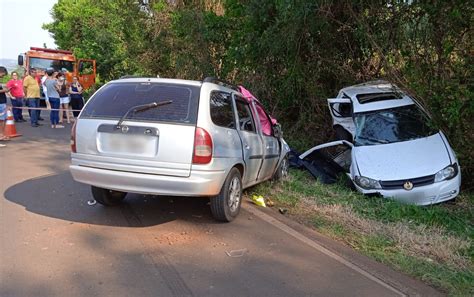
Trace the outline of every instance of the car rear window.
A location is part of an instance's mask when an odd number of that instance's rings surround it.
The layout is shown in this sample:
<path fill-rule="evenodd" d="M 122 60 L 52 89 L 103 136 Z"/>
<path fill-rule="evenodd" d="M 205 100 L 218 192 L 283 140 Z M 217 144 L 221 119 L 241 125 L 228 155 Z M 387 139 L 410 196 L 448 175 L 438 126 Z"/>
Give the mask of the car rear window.
<path fill-rule="evenodd" d="M 135 82 L 133 83 L 110 83 L 99 90 L 91 99 L 86 106 L 81 114 L 81 118 L 109 118 L 118 119 L 124 115 L 127 111 L 135 106 L 146 104 L 171 100 L 171 104 L 164 105 L 144 111 L 135 113 L 130 113 L 126 118 L 130 120 L 143 121 L 172 122 L 190 124 L 195 124 L 197 120 L 197 116 L 200 88 L 197 86 L 145 82 L 139 83 Z"/>

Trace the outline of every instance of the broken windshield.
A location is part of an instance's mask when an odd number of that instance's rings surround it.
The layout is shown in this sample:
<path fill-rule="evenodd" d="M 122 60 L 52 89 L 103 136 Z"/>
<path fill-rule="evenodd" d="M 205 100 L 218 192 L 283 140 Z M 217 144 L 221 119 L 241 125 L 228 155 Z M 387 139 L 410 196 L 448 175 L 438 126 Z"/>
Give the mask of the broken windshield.
<path fill-rule="evenodd" d="M 354 114 L 354 119 L 356 127 L 355 144 L 356 146 L 384 144 L 412 140 L 429 136 L 439 132 L 433 128 L 427 115 L 420 110 L 415 104 L 390 109 L 380 110 Z"/>

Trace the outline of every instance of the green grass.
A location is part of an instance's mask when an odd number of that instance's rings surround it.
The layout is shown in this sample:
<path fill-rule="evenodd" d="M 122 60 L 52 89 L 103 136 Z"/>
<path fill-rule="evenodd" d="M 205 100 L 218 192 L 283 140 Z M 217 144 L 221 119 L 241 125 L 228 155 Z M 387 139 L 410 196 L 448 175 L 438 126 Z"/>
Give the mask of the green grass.
<path fill-rule="evenodd" d="M 420 279 L 434 286 L 442 289 L 452 296 L 471 296 L 474 292 L 473 284 L 474 280 L 474 274 L 472 270 L 462 269 L 440 264 L 430 260 L 417 257 L 409 256 L 393 248 L 390 244 L 389 240 L 385 241 L 382 239 L 373 238 L 362 243 L 359 250 L 365 254 L 372 257 L 378 261 L 386 264 Z"/>
<path fill-rule="evenodd" d="M 295 205 L 300 196 L 312 197 L 320 204 L 337 204 L 351 206 L 362 217 L 387 222 L 397 222 L 401 220 L 407 220 L 411 224 L 443 227 L 451 233 L 463 236 L 468 236 L 474 239 L 474 195 L 463 194 L 457 198 L 457 203 L 467 207 L 458 207 L 448 204 L 442 204 L 422 207 L 413 205 L 404 204 L 391 200 L 378 197 L 368 197 L 352 191 L 346 186 L 344 181 L 331 185 L 323 185 L 316 181 L 305 171 L 295 170 L 291 172 L 293 179 L 282 182 L 280 188 L 284 190 L 278 197 L 279 201 Z M 264 183 L 251 190 L 252 192 L 269 194 L 273 187 L 272 183 Z"/>
<path fill-rule="evenodd" d="M 462 193 L 455 202 L 423 207 L 403 204 L 390 200 L 378 197 L 367 197 L 349 189 L 344 180 L 332 185 L 325 185 L 318 183 L 308 172 L 297 170 L 291 170 L 289 179 L 278 183 L 264 183 L 248 190 L 247 194 L 251 195 L 256 194 L 261 195 L 274 201 L 277 207 L 284 207 L 289 209 L 290 216 L 314 228 L 320 232 L 345 243 L 380 262 L 384 263 L 435 286 L 453 296 L 474 296 L 474 194 Z M 397 245 L 389 234 L 381 234 L 358 229 L 350 225 L 344 225 L 344 221 L 331 218 L 316 210 L 312 211 L 305 209 L 306 204 L 300 203 L 304 199 L 316 207 L 335 206 L 350 210 L 349 214 L 361 219 L 378 222 L 381 226 L 391 226 L 395 224 L 402 224 L 415 234 L 421 230 L 429 230 L 441 238 L 457 238 L 471 244 L 466 248 L 454 251 L 459 255 L 456 261 L 463 261 L 463 265 L 458 266 L 443 260 L 425 256 L 422 252 L 418 254 Z M 438 248 L 434 246 L 429 248 Z"/>

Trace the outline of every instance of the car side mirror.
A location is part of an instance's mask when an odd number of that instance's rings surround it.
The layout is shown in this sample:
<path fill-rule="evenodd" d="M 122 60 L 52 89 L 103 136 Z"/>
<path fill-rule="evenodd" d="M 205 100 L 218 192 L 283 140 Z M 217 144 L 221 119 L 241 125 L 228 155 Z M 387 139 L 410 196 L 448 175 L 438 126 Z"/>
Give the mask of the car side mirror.
<path fill-rule="evenodd" d="M 84 69 L 84 65 L 81 61 L 79 64 L 79 68 L 78 66 L 79 70 L 79 72 L 82 73 Z"/>
<path fill-rule="evenodd" d="M 23 57 L 23 55 L 19 55 L 18 58 L 18 64 L 19 66 L 23 66 L 24 62 Z"/>

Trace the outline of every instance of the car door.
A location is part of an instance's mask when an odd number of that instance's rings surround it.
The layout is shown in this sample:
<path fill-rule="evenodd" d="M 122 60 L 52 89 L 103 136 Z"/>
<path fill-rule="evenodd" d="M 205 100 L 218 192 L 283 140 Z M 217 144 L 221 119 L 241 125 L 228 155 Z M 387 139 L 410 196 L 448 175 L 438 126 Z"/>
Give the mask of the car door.
<path fill-rule="evenodd" d="M 300 162 L 312 175 L 323 183 L 333 183 L 337 181 L 340 173 L 350 176 L 350 171 L 352 160 L 352 143 L 344 140 L 336 141 L 327 143 L 316 146 L 308 150 L 299 156 Z"/>
<path fill-rule="evenodd" d="M 249 103 L 242 98 L 234 94 L 234 100 L 236 115 L 238 126 L 238 131 L 242 144 L 243 157 L 246 167 L 244 174 L 243 183 L 245 187 L 250 186 L 257 183 L 257 179 L 260 168 L 262 164 L 263 156 L 263 145 L 261 137 L 257 132 L 256 124 Z"/>
<path fill-rule="evenodd" d="M 272 176 L 278 163 L 279 158 L 280 154 L 280 149 L 279 140 L 273 134 L 272 129 L 268 129 L 271 131 L 265 131 L 262 128 L 262 123 L 271 124 L 271 120 L 264 110 L 262 106 L 260 106 L 254 101 L 252 101 L 251 105 L 253 113 L 257 123 L 258 132 L 261 136 L 263 144 L 263 152 L 262 165 L 259 172 L 258 177 L 258 181 L 266 180 Z"/>
<path fill-rule="evenodd" d="M 355 125 L 352 116 L 352 104 L 351 99 L 345 98 L 333 98 L 331 99 L 327 99 L 330 112 L 331 116 L 333 120 L 333 125 L 336 129 L 336 133 L 337 131 L 340 138 L 340 134 L 337 127 L 341 127 L 353 136 L 355 135 Z"/>
<path fill-rule="evenodd" d="M 90 87 L 95 84 L 96 72 L 96 62 L 95 60 L 87 59 L 79 59 L 78 61 L 77 74 L 79 81 L 83 87 L 84 89 L 88 89 Z"/>

